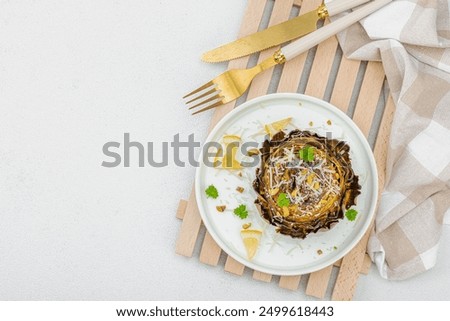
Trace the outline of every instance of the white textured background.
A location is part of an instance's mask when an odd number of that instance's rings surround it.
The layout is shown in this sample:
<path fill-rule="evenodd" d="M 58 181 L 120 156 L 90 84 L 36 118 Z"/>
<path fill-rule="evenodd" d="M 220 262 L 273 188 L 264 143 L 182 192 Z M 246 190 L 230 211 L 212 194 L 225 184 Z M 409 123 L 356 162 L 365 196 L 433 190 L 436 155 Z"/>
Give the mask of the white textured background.
<path fill-rule="evenodd" d="M 246 2 L 241 0 L 156 1 L 152 0 L 42 1 L 2 1 L 0 5 L 0 299 L 113 300 L 202 300 L 217 299 L 294 300 L 305 299 L 302 291 L 290 292 L 279 288 L 275 282 L 269 284 L 253 281 L 249 272 L 240 278 L 223 272 L 221 267 L 210 267 L 200 264 L 196 258 L 187 259 L 174 254 L 175 240 L 181 223 L 174 216 L 179 197 L 188 197 L 194 178 L 194 167 L 179 168 L 172 165 L 162 169 L 137 167 L 108 169 L 100 166 L 103 160 L 102 145 L 109 141 L 123 142 L 123 132 L 130 132 L 132 140 L 161 142 L 168 141 L 178 132 L 183 139 L 193 132 L 198 140 L 204 139 L 212 112 L 191 118 L 179 98 L 194 87 L 218 74 L 226 66 L 204 64 L 199 61 L 200 53 L 236 37 Z M 435 269 L 405 282 L 391 282 L 381 279 L 373 267 L 369 276 L 361 277 L 357 287 L 356 300 L 394 299 L 450 299 L 448 272 L 450 268 L 450 226 L 445 226 L 439 260 Z"/>

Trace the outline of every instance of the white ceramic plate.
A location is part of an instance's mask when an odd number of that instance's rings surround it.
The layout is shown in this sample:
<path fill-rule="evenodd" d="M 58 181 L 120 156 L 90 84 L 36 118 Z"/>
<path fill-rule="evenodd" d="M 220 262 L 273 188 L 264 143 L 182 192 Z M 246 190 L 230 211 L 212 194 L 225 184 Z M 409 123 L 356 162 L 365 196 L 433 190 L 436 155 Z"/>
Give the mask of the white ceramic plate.
<path fill-rule="evenodd" d="M 299 275 L 322 269 L 340 259 L 356 245 L 368 228 L 374 213 L 378 192 L 378 180 L 375 162 L 371 149 L 364 136 L 350 118 L 331 104 L 315 98 L 303 95 L 286 93 L 268 95 L 246 102 L 225 116 L 210 133 L 206 142 L 220 142 L 223 136 L 229 134 L 239 135 L 242 139 L 242 143 L 250 141 L 261 145 L 264 139 L 263 125 L 292 116 L 292 124 L 285 131 L 297 128 L 314 132 L 322 136 L 332 135 L 332 138 L 346 141 L 350 147 L 350 154 L 354 171 L 359 177 L 359 182 L 362 187 L 355 208 L 358 212 L 356 220 L 352 222 L 345 218 L 330 230 L 309 235 L 304 239 L 295 239 L 275 232 L 275 227 L 264 221 L 254 205 L 255 195 L 252 186 L 257 166 L 243 169 L 243 178 L 231 171 L 209 167 L 202 162 L 197 170 L 195 186 L 196 198 L 201 216 L 207 229 L 215 241 L 227 254 L 248 267 L 263 272 L 278 275 Z M 246 251 L 240 235 L 243 223 L 252 222 L 252 228 L 261 229 L 263 233 L 257 254 L 251 261 L 247 259 Z M 233 209 L 241 204 L 245 204 L 249 212 L 248 218 L 243 220 L 233 214 Z M 212 183 L 219 190 L 218 199 L 206 198 L 205 189 Z M 227 209 L 224 213 L 218 213 L 216 205 L 226 205 Z M 235 190 L 239 186 L 244 187 L 244 192 L 240 193 Z"/>

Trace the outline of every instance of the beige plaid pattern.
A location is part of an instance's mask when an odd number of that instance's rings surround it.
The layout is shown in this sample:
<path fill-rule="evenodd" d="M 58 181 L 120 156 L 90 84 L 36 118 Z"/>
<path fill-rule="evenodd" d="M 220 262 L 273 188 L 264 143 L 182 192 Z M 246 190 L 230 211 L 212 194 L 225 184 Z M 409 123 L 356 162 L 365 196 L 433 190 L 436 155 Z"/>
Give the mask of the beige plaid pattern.
<path fill-rule="evenodd" d="M 383 277 L 391 279 L 405 279 L 429 269 L 435 265 L 444 215 L 450 206 L 450 27 L 449 2 L 445 0 L 394 0 L 391 4 L 363 20 L 360 24 L 355 25 L 339 35 L 339 40 L 346 57 L 362 60 L 381 60 L 383 65 L 396 107 L 389 146 L 387 165 L 387 177 L 375 223 L 375 229 L 369 241 L 368 251 Z"/>

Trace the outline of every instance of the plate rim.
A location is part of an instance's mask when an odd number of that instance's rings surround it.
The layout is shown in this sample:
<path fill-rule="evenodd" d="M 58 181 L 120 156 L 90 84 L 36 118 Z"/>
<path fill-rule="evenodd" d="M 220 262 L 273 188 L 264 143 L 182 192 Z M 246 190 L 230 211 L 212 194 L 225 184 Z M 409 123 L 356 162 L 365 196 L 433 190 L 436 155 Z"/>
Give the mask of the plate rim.
<path fill-rule="evenodd" d="M 257 271 L 274 275 L 287 276 L 301 275 L 311 273 L 322 269 L 330 265 L 339 260 L 349 253 L 357 245 L 368 230 L 372 222 L 374 217 L 379 195 L 378 190 L 379 186 L 378 177 L 378 170 L 373 152 L 366 138 L 360 129 L 350 117 L 338 108 L 330 103 L 312 96 L 298 93 L 274 93 L 261 96 L 247 101 L 235 108 L 227 114 L 215 125 L 206 138 L 202 148 L 198 160 L 203 159 L 203 146 L 215 136 L 217 132 L 228 120 L 244 110 L 254 105 L 268 100 L 279 99 L 295 99 L 301 101 L 308 101 L 330 109 L 335 113 L 342 117 L 346 122 L 354 131 L 362 143 L 364 150 L 368 156 L 370 171 L 374 178 L 374 182 L 372 194 L 373 202 L 370 206 L 368 217 L 360 230 L 350 243 L 336 256 L 333 256 L 317 265 L 307 268 L 283 271 L 262 266 L 245 259 L 234 253 L 229 248 L 215 232 L 208 220 L 208 215 L 201 204 L 202 204 L 200 180 L 201 169 L 204 165 L 200 162 L 196 170 L 194 187 L 197 206 L 201 219 L 208 232 L 220 248 L 223 251 L 237 261 L 247 267 Z"/>

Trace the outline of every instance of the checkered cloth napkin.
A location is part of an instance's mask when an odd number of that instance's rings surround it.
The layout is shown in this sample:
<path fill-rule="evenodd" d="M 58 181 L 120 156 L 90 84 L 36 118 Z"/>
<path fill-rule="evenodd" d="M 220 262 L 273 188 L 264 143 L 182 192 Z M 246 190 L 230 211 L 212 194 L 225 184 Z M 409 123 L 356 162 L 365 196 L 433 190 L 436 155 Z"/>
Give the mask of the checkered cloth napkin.
<path fill-rule="evenodd" d="M 389 144 L 387 166 L 386 181 L 375 223 L 375 229 L 369 241 L 368 251 L 383 277 L 390 279 L 405 279 L 429 269 L 435 265 L 444 216 L 450 206 L 450 35 L 449 0 L 394 0 L 393 2 L 337 36 L 346 56 L 352 59 L 381 61 L 383 65 L 396 107 Z"/>

